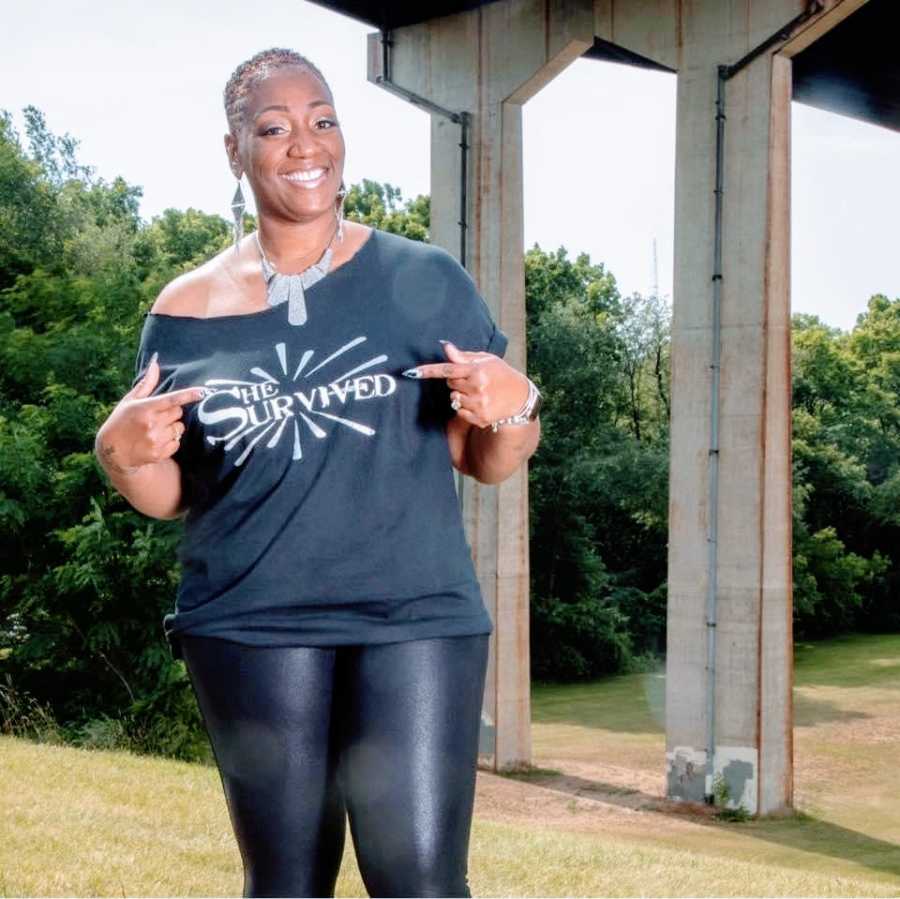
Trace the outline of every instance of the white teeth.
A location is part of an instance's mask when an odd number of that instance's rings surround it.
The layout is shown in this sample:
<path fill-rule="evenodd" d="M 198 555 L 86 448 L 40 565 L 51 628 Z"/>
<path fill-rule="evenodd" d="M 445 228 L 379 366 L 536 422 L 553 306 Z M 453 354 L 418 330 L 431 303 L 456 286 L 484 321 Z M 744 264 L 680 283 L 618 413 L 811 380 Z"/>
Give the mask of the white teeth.
<path fill-rule="evenodd" d="M 282 175 L 288 180 L 304 182 L 309 182 L 317 180 L 324 174 L 326 170 L 322 168 L 305 171 L 298 171 Z"/>

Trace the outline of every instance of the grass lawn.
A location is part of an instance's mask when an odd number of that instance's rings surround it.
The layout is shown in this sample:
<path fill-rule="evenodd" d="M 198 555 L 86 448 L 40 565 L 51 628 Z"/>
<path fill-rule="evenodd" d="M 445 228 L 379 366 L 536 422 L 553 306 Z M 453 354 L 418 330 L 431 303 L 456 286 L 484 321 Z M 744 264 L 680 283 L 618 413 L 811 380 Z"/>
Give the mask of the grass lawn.
<path fill-rule="evenodd" d="M 532 737 L 536 770 L 525 777 L 505 777 L 479 770 L 469 878 L 475 896 L 899 896 L 900 888 L 900 780 L 893 768 L 900 742 L 900 635 L 851 637 L 796 647 L 795 801 L 800 814 L 792 818 L 728 824 L 664 801 L 663 674 L 629 675 L 572 687 L 534 685 Z M 216 769 L 118 752 L 91 751 L 0 737 L 0 783 L 5 807 L 0 823 L 0 896 L 238 896 L 242 885 L 241 867 Z M 349 831 L 337 896 L 366 896 L 355 863 Z"/>

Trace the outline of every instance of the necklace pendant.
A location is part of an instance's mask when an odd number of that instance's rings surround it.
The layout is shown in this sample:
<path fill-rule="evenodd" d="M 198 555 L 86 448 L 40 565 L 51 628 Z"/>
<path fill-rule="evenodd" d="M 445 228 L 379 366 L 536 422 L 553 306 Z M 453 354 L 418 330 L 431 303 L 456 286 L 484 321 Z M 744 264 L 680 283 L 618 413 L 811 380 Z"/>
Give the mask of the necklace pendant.
<path fill-rule="evenodd" d="M 287 301 L 289 325 L 303 326 L 308 319 L 305 295 L 305 289 L 325 277 L 331 267 L 332 251 L 330 245 L 326 248 L 318 262 L 299 273 L 288 275 L 279 273 L 268 260 L 262 248 L 257 229 L 256 240 L 260 252 L 262 273 L 267 287 L 267 300 L 270 306 L 274 307 Z"/>
<path fill-rule="evenodd" d="M 291 325 L 300 326 L 305 324 L 307 320 L 307 308 L 305 298 L 305 293 L 301 277 L 297 276 L 293 276 L 289 278 L 290 283 L 288 307 L 288 320 Z"/>

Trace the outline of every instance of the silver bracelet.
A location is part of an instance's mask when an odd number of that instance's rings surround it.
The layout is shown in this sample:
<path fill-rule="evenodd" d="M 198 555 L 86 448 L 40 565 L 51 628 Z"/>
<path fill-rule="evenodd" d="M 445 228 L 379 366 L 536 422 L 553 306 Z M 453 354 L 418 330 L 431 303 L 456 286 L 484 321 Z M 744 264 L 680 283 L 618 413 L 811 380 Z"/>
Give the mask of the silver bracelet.
<path fill-rule="evenodd" d="M 524 404 L 520 410 L 515 415 L 500 419 L 491 423 L 491 430 L 496 433 L 502 425 L 506 424 L 519 425 L 527 424 L 536 419 L 541 405 L 542 397 L 538 389 L 531 379 L 528 379 L 528 394 Z"/>

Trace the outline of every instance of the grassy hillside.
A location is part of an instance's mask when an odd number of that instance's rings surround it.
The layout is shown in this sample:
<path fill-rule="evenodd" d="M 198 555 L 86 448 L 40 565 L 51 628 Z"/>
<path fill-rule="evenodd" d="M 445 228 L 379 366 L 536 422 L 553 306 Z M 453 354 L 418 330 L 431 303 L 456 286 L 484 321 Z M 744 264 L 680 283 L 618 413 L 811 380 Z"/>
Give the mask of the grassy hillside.
<path fill-rule="evenodd" d="M 578 687 L 533 687 L 534 774 L 521 778 L 502 777 L 480 770 L 470 862 L 470 880 L 474 896 L 635 896 L 642 895 L 897 896 L 900 892 L 900 783 L 893 768 L 900 742 L 900 636 L 866 636 L 798 646 L 796 656 L 795 800 L 802 814 L 790 819 L 728 824 L 665 802 L 663 792 L 662 673 L 613 678 Z M 241 895 L 241 868 L 216 769 L 126 754 L 38 744 L 3 736 L 0 740 L 0 788 L 6 802 L 0 824 L 0 896 Z M 356 868 L 349 831 L 337 896 L 366 896 Z"/>

